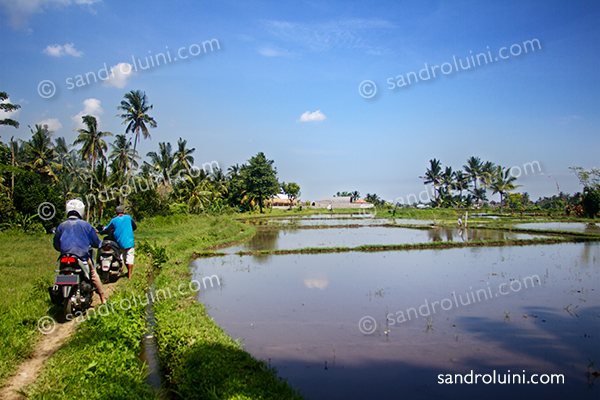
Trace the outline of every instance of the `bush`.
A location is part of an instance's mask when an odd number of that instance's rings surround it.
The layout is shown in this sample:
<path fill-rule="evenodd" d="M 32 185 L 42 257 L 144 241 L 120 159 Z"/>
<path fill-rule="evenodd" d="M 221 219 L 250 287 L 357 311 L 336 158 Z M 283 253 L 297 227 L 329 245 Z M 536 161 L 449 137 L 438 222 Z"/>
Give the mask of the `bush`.
<path fill-rule="evenodd" d="M 584 210 L 586 215 L 590 218 L 594 218 L 600 211 L 600 189 L 593 189 L 589 187 L 584 188 L 584 193 L 582 201 L 582 206 Z"/>

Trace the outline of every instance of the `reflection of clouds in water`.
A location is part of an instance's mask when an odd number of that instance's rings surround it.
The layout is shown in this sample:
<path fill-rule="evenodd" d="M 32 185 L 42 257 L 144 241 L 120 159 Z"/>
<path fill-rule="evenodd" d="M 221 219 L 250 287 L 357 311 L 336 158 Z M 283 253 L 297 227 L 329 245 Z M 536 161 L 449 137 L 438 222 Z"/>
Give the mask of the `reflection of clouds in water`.
<path fill-rule="evenodd" d="M 303 281 L 305 285 L 305 286 L 310 289 L 317 288 L 322 290 L 326 288 L 329 284 L 329 280 L 327 279 L 323 279 L 307 278 Z"/>

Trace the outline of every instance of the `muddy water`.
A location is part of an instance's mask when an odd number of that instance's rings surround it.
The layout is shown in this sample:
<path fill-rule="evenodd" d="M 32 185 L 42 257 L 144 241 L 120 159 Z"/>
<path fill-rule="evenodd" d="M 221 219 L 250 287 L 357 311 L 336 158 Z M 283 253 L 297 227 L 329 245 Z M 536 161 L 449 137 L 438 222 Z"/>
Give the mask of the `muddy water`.
<path fill-rule="evenodd" d="M 268 230 L 259 231 L 248 241 L 240 245 L 229 248 L 221 251 L 233 253 L 238 251 L 261 250 L 290 249 L 313 247 L 354 247 L 362 245 L 377 245 L 419 243 L 438 241 L 458 241 L 516 239 L 528 239 L 545 236 L 538 235 L 504 232 L 496 230 L 474 229 L 425 229 L 427 230 L 389 227 L 362 227 L 357 229 L 339 228 L 316 229 Z"/>
<path fill-rule="evenodd" d="M 600 380 L 591 385 L 586 376 L 589 360 L 600 363 L 600 244 L 561 244 L 518 247 L 500 247 L 367 253 L 344 253 L 250 257 L 231 256 L 196 260 L 192 266 L 194 278 L 219 274 L 222 285 L 219 290 L 199 291 L 199 300 L 209 305 L 209 314 L 231 337 L 243 339 L 245 349 L 257 358 L 267 360 L 294 386 L 313 399 L 423 398 L 518 398 L 533 396 L 540 398 L 599 398 Z M 565 385 L 485 384 L 452 386 L 438 383 L 440 374 L 494 374 L 525 374 L 528 380 L 532 374 L 564 374 Z M 364 321 L 360 332 L 359 320 L 371 316 L 376 325 Z"/>

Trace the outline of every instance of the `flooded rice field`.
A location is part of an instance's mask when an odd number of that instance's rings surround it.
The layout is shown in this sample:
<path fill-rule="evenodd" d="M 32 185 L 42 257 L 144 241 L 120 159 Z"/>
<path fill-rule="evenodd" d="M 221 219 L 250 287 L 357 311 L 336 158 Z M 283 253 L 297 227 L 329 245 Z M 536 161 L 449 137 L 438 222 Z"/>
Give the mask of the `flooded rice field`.
<path fill-rule="evenodd" d="M 540 223 L 522 223 L 512 225 L 516 228 L 527 229 L 549 230 L 568 231 L 595 234 L 597 235 L 600 234 L 600 227 L 594 224 L 575 222 L 542 222 Z"/>
<path fill-rule="evenodd" d="M 565 243 L 549 245 L 463 248 L 435 250 L 246 256 L 233 255 L 195 260 L 192 265 L 193 280 L 217 274 L 221 285 L 199 291 L 199 300 L 207 305 L 210 316 L 233 338 L 240 338 L 246 351 L 276 368 L 279 374 L 311 399 L 388 398 L 470 398 L 477 395 L 487 398 L 542 396 L 549 398 L 598 398 L 600 381 L 594 382 L 588 366 L 593 361 L 600 367 L 600 245 L 596 243 Z M 330 238 L 336 228 L 319 230 L 283 231 L 261 231 L 255 245 L 264 248 L 308 247 L 321 244 L 349 246 L 372 243 L 377 234 L 393 231 L 397 241 L 406 232 L 421 237 L 413 242 L 434 240 L 427 231 L 392 228 L 358 228 L 360 240 L 340 243 Z M 496 374 L 498 380 L 535 379 L 532 374 L 563 374 L 564 384 L 449 384 L 449 380 L 472 372 L 476 374 Z M 240 250 L 240 245 L 223 250 L 229 253 Z M 252 248 L 251 240 L 244 249 Z"/>
<path fill-rule="evenodd" d="M 295 249 L 313 247 L 354 247 L 367 245 L 413 244 L 440 241 L 457 241 L 519 239 L 528 239 L 546 237 L 542 235 L 536 235 L 525 233 L 504 232 L 496 230 L 474 229 L 449 229 L 445 228 L 429 229 L 415 229 L 391 227 L 372 227 L 368 226 L 355 229 L 343 228 L 311 229 L 282 229 L 260 230 L 248 241 L 221 251 L 233 253 L 240 251 L 263 250 Z"/>

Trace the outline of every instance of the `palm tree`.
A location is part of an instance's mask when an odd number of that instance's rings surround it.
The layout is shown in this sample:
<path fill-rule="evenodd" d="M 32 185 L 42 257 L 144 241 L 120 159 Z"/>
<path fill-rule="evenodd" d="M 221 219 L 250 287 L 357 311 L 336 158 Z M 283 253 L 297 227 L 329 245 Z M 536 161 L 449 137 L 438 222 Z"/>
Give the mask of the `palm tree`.
<path fill-rule="evenodd" d="M 474 186 L 474 190 L 478 188 L 478 179 L 479 181 L 483 172 L 483 163 L 479 157 L 472 156 L 467 160 L 467 164 L 463 165 L 463 167 L 467 175 L 470 179 Z"/>
<path fill-rule="evenodd" d="M 35 131 L 33 128 L 29 127 L 33 135 L 32 139 L 26 142 L 22 140 L 25 161 L 28 167 L 32 170 L 36 171 L 41 174 L 52 178 L 56 178 L 50 166 L 55 153 L 54 147 L 52 145 L 51 134 L 52 132 L 48 130 L 48 125 L 41 126 L 39 125 L 35 125 Z"/>
<path fill-rule="evenodd" d="M 128 124 L 125 133 L 131 132 L 135 135 L 134 144 L 134 152 L 136 151 L 137 141 L 138 143 L 141 130 L 144 139 L 151 138 L 146 124 L 150 125 L 150 127 L 157 127 L 157 124 L 155 120 L 146 113 L 151 110 L 152 110 L 153 106 L 147 104 L 148 100 L 145 92 L 138 90 L 124 94 L 125 100 L 121 100 L 121 105 L 116 108 L 125 112 L 124 113 L 116 115 L 124 119 L 123 124 Z"/>
<path fill-rule="evenodd" d="M 352 200 L 355 201 L 359 199 L 360 199 L 360 192 L 358 191 L 353 191 L 351 194 Z"/>
<path fill-rule="evenodd" d="M 8 102 L 3 102 L 9 98 L 8 94 L 5 92 L 0 92 L 0 111 L 3 111 L 3 113 L 9 113 L 17 110 L 21 108 L 21 106 L 17 104 L 12 104 Z M 0 120 L 0 126 L 3 125 L 14 126 L 12 127 L 18 128 L 20 124 L 18 121 L 8 118 Z"/>
<path fill-rule="evenodd" d="M 236 177 L 239 176 L 241 169 L 242 168 L 238 165 L 240 164 L 237 164 L 230 166 L 228 169 L 227 177 L 231 180 Z"/>
<path fill-rule="evenodd" d="M 174 154 L 175 160 L 174 169 L 178 172 L 185 170 L 189 175 L 191 171 L 191 167 L 194 162 L 194 158 L 190 155 L 195 151 L 195 147 L 190 149 L 186 148 L 187 140 L 183 140 L 180 136 L 177 143 L 178 149 Z"/>
<path fill-rule="evenodd" d="M 110 143 L 112 150 L 109 156 L 110 160 L 116 162 L 117 167 L 127 173 L 131 170 L 138 168 L 138 163 L 134 160 L 141 158 L 137 154 L 131 147 L 131 140 L 127 140 L 126 136 L 122 134 L 116 134 L 114 143 Z"/>
<path fill-rule="evenodd" d="M 83 144 L 80 153 L 83 159 L 88 160 L 90 164 L 90 171 L 93 171 L 97 160 L 105 160 L 104 151 L 107 151 L 107 143 L 101 138 L 114 135 L 110 132 L 97 131 L 97 121 L 95 117 L 90 115 L 87 115 L 82 117 L 83 122 L 88 129 L 83 128 L 75 129 L 79 134 L 78 138 L 75 140 L 74 145 Z M 90 189 L 92 189 L 93 177 L 90 180 Z"/>
<path fill-rule="evenodd" d="M 161 142 L 159 145 L 159 153 L 153 152 L 148 152 L 147 155 L 150 159 L 152 163 L 151 165 L 156 173 L 160 175 L 162 178 L 165 186 L 168 186 L 175 161 L 175 157 L 172 153 L 172 147 L 170 143 Z"/>
<path fill-rule="evenodd" d="M 517 179 L 514 175 L 510 174 L 510 169 L 497 166 L 490 175 L 486 175 L 485 185 L 493 191 L 493 194 L 499 193 L 501 197 L 500 205 L 502 210 L 503 199 L 504 201 L 504 196 L 521 185 L 515 185 L 514 183 Z"/>
<path fill-rule="evenodd" d="M 424 184 L 433 184 L 436 195 L 436 200 L 439 194 L 439 193 L 436 187 L 439 186 L 441 177 L 441 162 L 435 158 L 430 161 L 430 167 L 426 171 L 426 175 L 420 178 L 425 179 Z"/>
<path fill-rule="evenodd" d="M 451 166 L 447 166 L 445 169 L 444 173 L 442 173 L 441 178 L 439 182 L 439 184 L 443 186 L 445 191 L 449 193 L 451 197 L 453 194 L 452 189 L 454 189 L 456 185 L 456 181 L 455 172 L 453 171 Z"/>
<path fill-rule="evenodd" d="M 59 155 L 67 154 L 69 150 L 68 149 L 68 145 L 65 138 L 63 137 L 59 137 L 55 139 L 55 144 L 54 149 L 56 154 Z"/>

